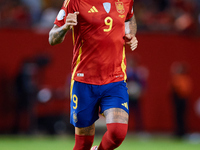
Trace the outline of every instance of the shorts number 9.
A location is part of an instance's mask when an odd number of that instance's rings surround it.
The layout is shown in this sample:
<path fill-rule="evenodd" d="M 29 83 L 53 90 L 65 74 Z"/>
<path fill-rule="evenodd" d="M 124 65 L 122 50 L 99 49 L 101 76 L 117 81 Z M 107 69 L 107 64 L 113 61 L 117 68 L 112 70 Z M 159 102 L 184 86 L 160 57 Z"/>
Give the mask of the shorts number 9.
<path fill-rule="evenodd" d="M 78 97 L 75 95 L 73 95 L 73 101 L 75 105 L 74 104 L 73 109 L 77 109 L 78 105 Z"/>

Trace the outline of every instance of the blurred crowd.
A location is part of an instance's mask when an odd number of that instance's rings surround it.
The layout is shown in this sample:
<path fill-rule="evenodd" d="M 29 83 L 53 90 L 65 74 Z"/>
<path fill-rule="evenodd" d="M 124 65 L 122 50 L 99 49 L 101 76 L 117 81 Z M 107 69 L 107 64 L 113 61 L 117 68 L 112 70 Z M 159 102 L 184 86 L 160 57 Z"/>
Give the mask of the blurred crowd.
<path fill-rule="evenodd" d="M 157 31 L 161 32 L 164 31 L 168 31 L 175 32 L 173 31 L 188 33 L 198 33 L 200 30 L 199 26 L 200 24 L 200 0 L 135 0 L 134 9 L 135 14 L 137 21 L 139 31 Z M 12 28 L 32 28 L 41 29 L 47 28 L 45 29 L 51 28 L 59 10 L 61 7 L 64 0 L 0 0 L 0 27 L 3 28 L 11 27 Z"/>
<path fill-rule="evenodd" d="M 55 19 L 60 8 L 62 6 L 63 0 L 0 0 L 0 27 L 3 28 L 30 28 L 37 28 L 35 29 L 47 28 L 47 29 L 53 26 L 54 19 Z"/>
<path fill-rule="evenodd" d="M 136 0 L 135 3 L 134 10 L 136 17 L 139 30 L 160 31 L 168 31 L 175 32 L 173 31 L 188 33 L 197 33 L 198 30 L 199 32 L 199 26 L 200 22 L 199 18 L 200 14 L 200 1 L 198 0 Z"/>

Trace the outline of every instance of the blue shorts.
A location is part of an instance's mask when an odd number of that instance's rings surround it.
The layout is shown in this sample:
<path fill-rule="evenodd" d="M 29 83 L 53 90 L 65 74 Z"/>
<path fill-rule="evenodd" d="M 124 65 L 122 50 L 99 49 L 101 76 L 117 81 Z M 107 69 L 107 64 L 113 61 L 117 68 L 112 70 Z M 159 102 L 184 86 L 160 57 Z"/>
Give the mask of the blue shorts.
<path fill-rule="evenodd" d="M 106 110 L 110 108 L 120 108 L 124 110 L 128 113 L 129 113 L 128 102 L 129 104 L 129 98 L 127 89 L 126 82 L 122 81 L 112 83 L 103 85 L 93 85 L 79 82 L 75 81 L 72 88 L 72 95 L 70 107 L 70 123 L 74 125 L 76 127 L 87 127 L 93 124 L 99 117 L 99 113 L 103 113 Z"/>

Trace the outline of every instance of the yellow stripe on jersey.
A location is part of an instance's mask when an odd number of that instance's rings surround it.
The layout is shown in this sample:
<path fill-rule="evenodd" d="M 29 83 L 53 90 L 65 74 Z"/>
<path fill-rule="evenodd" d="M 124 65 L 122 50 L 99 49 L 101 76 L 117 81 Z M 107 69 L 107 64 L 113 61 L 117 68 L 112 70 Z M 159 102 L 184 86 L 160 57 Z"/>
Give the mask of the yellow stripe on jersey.
<path fill-rule="evenodd" d="M 62 5 L 66 8 L 68 5 L 70 1 L 71 0 L 65 0 L 64 5 Z"/>
<path fill-rule="evenodd" d="M 125 62 L 125 46 L 123 46 L 123 54 L 121 66 L 122 70 L 124 74 L 124 80 L 125 82 L 127 78 L 126 71 L 126 66 L 124 60 Z"/>
<path fill-rule="evenodd" d="M 91 8 L 90 11 L 92 12 L 96 12 Z"/>
<path fill-rule="evenodd" d="M 91 7 L 93 8 L 95 12 L 99 12 L 98 11 L 95 6 Z"/>
<path fill-rule="evenodd" d="M 74 32 L 74 27 L 72 27 L 72 35 L 73 45 L 75 45 L 75 41 Z"/>
<path fill-rule="evenodd" d="M 75 73 L 79 64 L 81 60 L 82 48 L 81 46 L 79 50 L 79 55 L 76 62 L 76 65 L 74 69 L 72 74 L 71 81 L 70 94 L 71 99 L 72 97 L 72 91 L 74 83 L 74 79 Z"/>

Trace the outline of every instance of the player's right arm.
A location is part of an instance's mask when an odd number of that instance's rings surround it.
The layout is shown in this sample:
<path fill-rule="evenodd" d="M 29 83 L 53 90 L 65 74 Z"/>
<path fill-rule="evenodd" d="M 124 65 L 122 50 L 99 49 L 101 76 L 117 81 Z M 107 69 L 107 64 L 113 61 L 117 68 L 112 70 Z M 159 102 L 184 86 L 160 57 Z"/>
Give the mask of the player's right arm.
<path fill-rule="evenodd" d="M 134 14 L 132 18 L 125 22 L 125 36 L 127 39 L 129 41 L 125 43 L 129 45 L 131 50 L 133 51 L 137 48 L 138 44 L 138 41 L 136 37 L 137 27 L 135 16 Z"/>
<path fill-rule="evenodd" d="M 70 27 L 77 25 L 77 16 L 79 13 L 80 12 L 77 12 L 73 13 L 69 13 L 66 18 L 65 24 L 64 25 L 60 27 L 56 25 L 55 24 L 51 30 L 50 29 L 49 36 L 49 41 L 50 45 L 55 45 L 63 42 L 66 34 L 68 30 L 69 31 L 72 28 Z"/>

